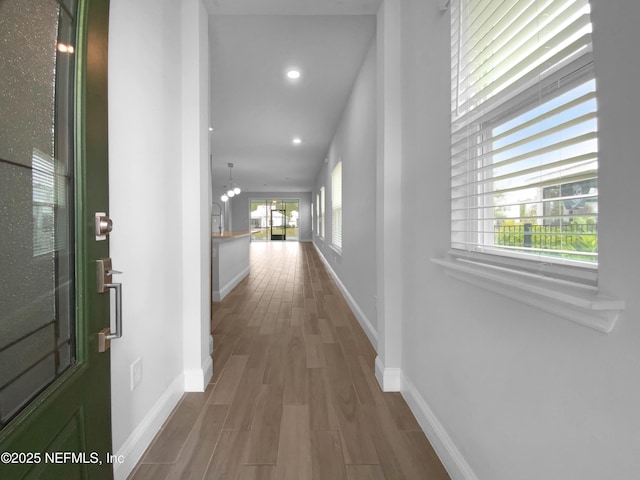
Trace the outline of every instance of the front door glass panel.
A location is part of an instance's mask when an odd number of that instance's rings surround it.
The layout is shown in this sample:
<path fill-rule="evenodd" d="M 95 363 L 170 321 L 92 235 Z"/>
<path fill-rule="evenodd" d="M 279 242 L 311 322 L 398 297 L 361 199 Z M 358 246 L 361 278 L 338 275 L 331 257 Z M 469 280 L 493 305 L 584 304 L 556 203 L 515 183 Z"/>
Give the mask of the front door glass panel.
<path fill-rule="evenodd" d="M 74 200 L 73 148 L 75 45 L 75 0 L 1 0 L 0 8 L 0 427 L 4 427 L 15 415 L 76 361 L 73 212 Z"/>

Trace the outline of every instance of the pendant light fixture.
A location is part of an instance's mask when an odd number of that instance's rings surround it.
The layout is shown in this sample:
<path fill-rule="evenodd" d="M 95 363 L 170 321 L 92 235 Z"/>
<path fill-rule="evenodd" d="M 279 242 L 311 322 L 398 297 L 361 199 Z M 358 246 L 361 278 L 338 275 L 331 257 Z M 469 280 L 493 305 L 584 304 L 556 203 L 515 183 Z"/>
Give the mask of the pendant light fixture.
<path fill-rule="evenodd" d="M 233 163 L 228 163 L 227 165 L 229 169 L 229 176 L 230 174 L 229 183 L 230 183 L 229 188 L 221 197 L 221 200 L 224 202 L 228 201 L 228 199 L 240 194 L 241 190 L 239 186 L 233 183 L 232 176 L 232 169 L 234 165 Z M 228 186 L 224 186 L 225 190 Z"/>

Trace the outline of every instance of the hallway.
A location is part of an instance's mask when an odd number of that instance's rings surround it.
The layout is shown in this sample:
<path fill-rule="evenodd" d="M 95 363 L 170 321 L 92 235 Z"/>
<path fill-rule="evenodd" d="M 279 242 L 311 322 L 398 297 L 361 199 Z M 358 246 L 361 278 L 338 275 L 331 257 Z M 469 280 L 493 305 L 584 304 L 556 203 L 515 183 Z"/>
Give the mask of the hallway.
<path fill-rule="evenodd" d="M 381 392 L 373 373 L 375 352 L 311 243 L 290 242 L 252 242 L 251 247 L 251 273 L 228 297 L 212 306 L 212 327 L 214 338 L 214 375 L 205 393 L 187 393 L 157 436 L 130 477 L 135 480 L 176 478 L 302 480 L 376 479 L 445 480 L 448 476 L 400 394 Z"/>

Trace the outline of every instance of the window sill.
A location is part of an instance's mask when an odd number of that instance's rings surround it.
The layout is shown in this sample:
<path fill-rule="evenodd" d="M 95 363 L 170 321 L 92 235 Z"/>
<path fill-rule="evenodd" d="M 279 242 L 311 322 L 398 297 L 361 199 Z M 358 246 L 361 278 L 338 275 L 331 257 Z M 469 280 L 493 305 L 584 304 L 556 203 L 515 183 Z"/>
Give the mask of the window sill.
<path fill-rule="evenodd" d="M 431 262 L 443 267 L 449 276 L 515 300 L 604 333 L 610 333 L 614 328 L 620 314 L 625 309 L 625 301 L 599 294 L 597 288 L 557 281 L 549 278 L 521 273 L 465 260 L 432 258 Z"/>
<path fill-rule="evenodd" d="M 336 254 L 340 256 L 342 256 L 342 250 L 336 246 L 332 244 L 328 244 L 329 248 Z"/>

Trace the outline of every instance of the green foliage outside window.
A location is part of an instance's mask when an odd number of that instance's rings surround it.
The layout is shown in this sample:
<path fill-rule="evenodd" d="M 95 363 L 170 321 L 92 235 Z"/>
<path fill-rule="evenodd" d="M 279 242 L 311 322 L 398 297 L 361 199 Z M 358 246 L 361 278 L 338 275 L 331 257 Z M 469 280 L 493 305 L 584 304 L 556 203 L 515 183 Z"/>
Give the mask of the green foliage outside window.
<path fill-rule="evenodd" d="M 540 225 L 533 223 L 525 223 L 526 219 L 519 221 L 511 219 L 501 219 L 499 225 L 494 226 L 494 246 L 522 247 L 522 251 L 541 251 L 543 255 L 552 255 L 557 257 L 575 259 L 592 262 L 597 262 L 598 241 L 596 217 L 578 217 L 563 225 Z M 565 253 L 557 253 L 545 252 L 545 250 L 558 250 Z"/>

